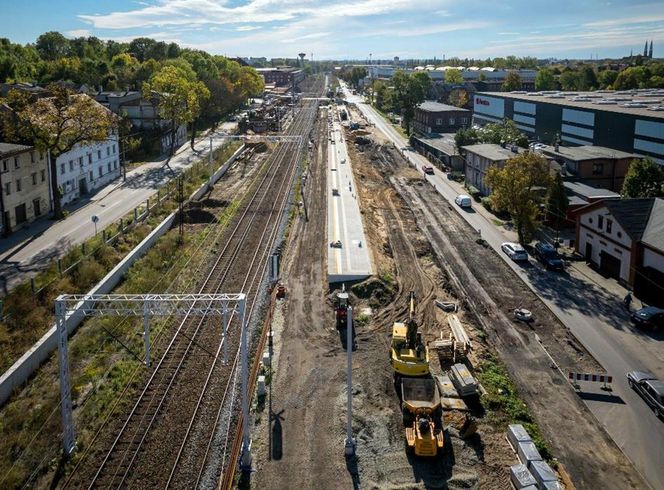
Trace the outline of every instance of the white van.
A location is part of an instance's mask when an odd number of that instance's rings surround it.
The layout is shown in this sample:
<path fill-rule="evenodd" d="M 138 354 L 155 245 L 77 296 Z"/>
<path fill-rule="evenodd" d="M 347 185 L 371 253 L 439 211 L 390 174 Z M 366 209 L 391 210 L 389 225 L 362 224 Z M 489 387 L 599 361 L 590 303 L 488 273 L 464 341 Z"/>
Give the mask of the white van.
<path fill-rule="evenodd" d="M 472 207 L 472 200 L 470 196 L 461 194 L 463 195 L 458 195 L 455 199 L 455 203 L 459 206 L 463 208 L 468 208 Z"/>

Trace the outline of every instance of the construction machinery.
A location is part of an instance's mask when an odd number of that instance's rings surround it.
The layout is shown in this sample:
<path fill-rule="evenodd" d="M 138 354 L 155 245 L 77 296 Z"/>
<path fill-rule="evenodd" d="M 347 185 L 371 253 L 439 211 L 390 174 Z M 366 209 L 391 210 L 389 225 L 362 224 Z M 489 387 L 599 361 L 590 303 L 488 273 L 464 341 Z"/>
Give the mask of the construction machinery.
<path fill-rule="evenodd" d="M 415 317 L 415 293 L 411 290 L 410 297 L 409 317 L 406 323 L 398 322 L 393 323 L 391 349 L 391 364 L 395 372 L 395 376 L 425 376 L 429 374 L 429 357 L 428 348 L 424 343 L 421 335 L 418 331 L 418 327 Z"/>
<path fill-rule="evenodd" d="M 413 451 L 416 456 L 435 457 L 443 447 L 444 443 L 442 408 L 440 397 L 435 381 L 430 377 L 422 378 L 401 378 L 401 392 L 403 421 L 405 428 L 406 449 Z"/>
<path fill-rule="evenodd" d="M 349 304 L 349 295 L 344 288 L 341 292 L 337 293 L 336 298 L 335 306 L 336 320 L 336 326 L 337 330 L 345 330 L 347 325 L 347 312 Z"/>

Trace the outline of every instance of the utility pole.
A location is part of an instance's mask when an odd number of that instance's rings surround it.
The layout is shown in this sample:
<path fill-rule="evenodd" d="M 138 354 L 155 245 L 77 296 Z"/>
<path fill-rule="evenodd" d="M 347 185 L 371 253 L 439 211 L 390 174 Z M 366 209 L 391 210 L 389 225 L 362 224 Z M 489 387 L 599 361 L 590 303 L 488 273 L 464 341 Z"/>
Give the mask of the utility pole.
<path fill-rule="evenodd" d="M 346 328 L 347 332 L 346 340 L 347 360 L 347 434 L 345 442 L 345 456 L 348 458 L 355 456 L 356 442 L 352 434 L 352 373 L 353 329 L 353 311 L 352 306 L 348 306 L 347 313 L 347 324 Z"/>

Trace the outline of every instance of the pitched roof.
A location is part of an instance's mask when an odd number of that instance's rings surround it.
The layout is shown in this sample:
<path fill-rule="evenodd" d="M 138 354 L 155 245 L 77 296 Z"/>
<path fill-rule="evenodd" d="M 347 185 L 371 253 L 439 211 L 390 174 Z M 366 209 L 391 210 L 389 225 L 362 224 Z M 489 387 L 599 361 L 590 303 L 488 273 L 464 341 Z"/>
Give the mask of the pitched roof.
<path fill-rule="evenodd" d="M 8 143 L 4 143 L 0 142 L 0 158 L 2 158 L 14 155 L 28 151 L 34 147 L 18 144 Z"/>
<path fill-rule="evenodd" d="M 418 106 L 418 109 L 429 112 L 470 112 L 469 110 L 450 105 L 444 104 L 434 101 L 425 101 Z"/>
<path fill-rule="evenodd" d="M 641 241 L 645 244 L 664 252 L 664 199 L 656 198 L 654 201 L 648 221 L 644 232 Z"/>
<path fill-rule="evenodd" d="M 633 241 L 640 241 L 646 229 L 655 200 L 654 198 L 640 198 L 636 199 L 607 200 L 603 201 L 603 205 L 607 207 L 614 218 L 630 237 Z"/>

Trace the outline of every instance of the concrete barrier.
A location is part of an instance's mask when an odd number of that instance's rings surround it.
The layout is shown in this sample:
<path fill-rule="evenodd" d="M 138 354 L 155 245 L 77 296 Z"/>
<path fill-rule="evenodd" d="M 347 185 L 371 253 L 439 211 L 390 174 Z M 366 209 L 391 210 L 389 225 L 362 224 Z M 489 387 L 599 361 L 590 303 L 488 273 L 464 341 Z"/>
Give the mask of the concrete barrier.
<path fill-rule="evenodd" d="M 10 398 L 15 389 L 25 383 L 28 379 L 51 354 L 57 347 L 58 337 L 55 325 L 39 340 L 0 377 L 0 407 Z M 168 216 L 94 287 L 87 294 L 106 294 L 112 291 L 135 261 L 148 251 L 156 241 L 170 229 L 176 217 L 176 212 Z M 218 170 L 213 173 L 209 182 L 204 184 L 191 195 L 187 202 L 198 199 L 205 194 L 211 184 L 215 183 L 223 176 L 230 166 L 245 149 L 243 144 Z M 66 319 L 67 328 L 70 335 L 83 320 L 85 316 L 79 309 L 69 314 Z"/>

